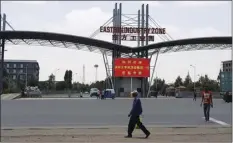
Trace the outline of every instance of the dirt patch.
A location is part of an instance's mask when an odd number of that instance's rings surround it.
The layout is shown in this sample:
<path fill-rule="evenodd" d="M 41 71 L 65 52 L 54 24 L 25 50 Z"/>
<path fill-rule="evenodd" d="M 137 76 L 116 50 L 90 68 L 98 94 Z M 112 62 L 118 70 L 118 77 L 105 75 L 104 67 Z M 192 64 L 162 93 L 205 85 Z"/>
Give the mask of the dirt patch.
<path fill-rule="evenodd" d="M 232 138 L 231 133 L 231 127 L 227 127 L 223 128 L 219 127 L 211 128 L 207 128 L 201 127 L 203 128 L 150 128 L 151 135 L 148 139 L 144 139 L 144 134 L 139 130 L 135 130 L 134 135 L 133 133 L 133 138 L 129 139 L 123 138 L 126 133 L 126 128 L 97 129 L 39 129 L 41 130 L 31 129 L 2 130 L 1 141 L 6 142 L 90 142 L 94 143 L 113 142 L 231 142 Z"/>

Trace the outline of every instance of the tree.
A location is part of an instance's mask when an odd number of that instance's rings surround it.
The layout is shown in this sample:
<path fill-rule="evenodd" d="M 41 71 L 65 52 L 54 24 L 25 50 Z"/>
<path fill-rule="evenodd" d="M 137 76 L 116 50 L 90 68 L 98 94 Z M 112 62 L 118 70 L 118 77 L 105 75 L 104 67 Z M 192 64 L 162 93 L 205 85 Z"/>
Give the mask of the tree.
<path fill-rule="evenodd" d="M 159 91 L 162 89 L 165 83 L 165 82 L 164 78 L 163 80 L 159 78 L 156 78 L 156 80 L 155 78 L 152 86 L 152 90 Z"/>
<path fill-rule="evenodd" d="M 80 84 L 79 87 L 81 92 L 85 92 L 90 90 L 90 86 L 87 84 Z"/>
<path fill-rule="evenodd" d="M 181 77 L 179 76 L 178 76 L 175 81 L 174 86 L 177 87 L 182 86 L 183 85 L 183 81 Z"/>
<path fill-rule="evenodd" d="M 90 88 L 98 88 L 99 90 L 103 90 L 105 86 L 105 81 L 103 79 L 102 81 L 98 81 L 94 83 L 93 82 L 90 86 Z"/>
<path fill-rule="evenodd" d="M 70 69 L 68 72 L 68 88 L 71 89 L 72 87 L 72 71 Z"/>
<path fill-rule="evenodd" d="M 4 90 L 8 89 L 9 85 L 8 78 L 8 73 L 6 69 L 7 68 L 3 68 L 3 90 Z"/>
<path fill-rule="evenodd" d="M 38 86 L 38 80 L 36 80 L 35 76 L 32 76 L 29 81 L 28 84 L 28 86 Z"/>
<path fill-rule="evenodd" d="M 151 90 L 157 91 L 163 95 L 165 94 L 166 90 L 166 89 L 168 85 L 166 84 L 164 79 L 156 78 L 158 79 L 154 79 L 153 85 L 151 86 Z"/>
<path fill-rule="evenodd" d="M 219 91 L 220 88 L 218 83 L 217 80 L 213 80 L 209 79 L 208 75 L 204 75 L 206 76 L 201 76 L 199 79 L 198 83 L 200 84 L 201 90 L 205 90 L 203 89 L 207 88 L 207 90 L 215 91 Z"/>
<path fill-rule="evenodd" d="M 54 89 L 55 81 L 55 77 L 52 73 L 49 77 L 48 82 L 48 89 L 51 89 L 49 90 Z"/>
<path fill-rule="evenodd" d="M 56 83 L 56 90 L 65 90 L 66 86 L 66 82 L 64 81 L 60 81 Z"/>
<path fill-rule="evenodd" d="M 189 87 L 190 85 L 191 83 L 192 85 L 192 81 L 191 78 L 189 74 L 189 71 L 186 77 L 185 76 L 184 85 L 185 87 Z"/>
<path fill-rule="evenodd" d="M 39 89 L 42 90 L 47 90 L 48 88 L 48 81 L 39 81 L 38 84 Z"/>
<path fill-rule="evenodd" d="M 220 69 L 217 79 L 218 82 L 220 82 L 222 70 Z"/>
<path fill-rule="evenodd" d="M 65 73 L 64 77 L 64 81 L 67 81 L 68 79 L 68 70 L 66 70 Z"/>
<path fill-rule="evenodd" d="M 3 79 L 3 90 L 9 89 L 8 88 L 9 85 L 6 79 Z"/>
<path fill-rule="evenodd" d="M 3 68 L 3 77 L 8 77 L 9 74 L 8 73 L 6 69 L 7 68 Z"/>
<path fill-rule="evenodd" d="M 202 86 L 206 86 L 210 81 L 209 77 L 207 76 L 209 75 L 205 75 L 200 77 L 200 82 Z"/>
<path fill-rule="evenodd" d="M 66 88 L 71 89 L 72 87 L 72 71 L 70 70 L 66 70 L 64 77 L 64 80 L 66 84 Z"/>

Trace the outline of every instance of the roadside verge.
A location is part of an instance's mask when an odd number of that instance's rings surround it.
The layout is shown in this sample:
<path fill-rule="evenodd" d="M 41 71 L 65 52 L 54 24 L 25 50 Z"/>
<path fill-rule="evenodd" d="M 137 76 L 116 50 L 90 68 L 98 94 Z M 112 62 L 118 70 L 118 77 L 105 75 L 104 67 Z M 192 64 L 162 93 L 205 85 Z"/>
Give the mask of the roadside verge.
<path fill-rule="evenodd" d="M 180 127 L 151 127 L 147 128 L 152 132 L 150 138 L 146 140 L 142 140 L 144 136 L 140 130 L 136 129 L 133 135 L 133 139 L 125 139 L 124 136 L 127 132 L 127 128 L 119 128 L 115 127 L 109 128 L 54 128 L 26 129 L 20 128 L 22 129 L 1 130 L 2 136 L 1 134 L 2 141 L 7 142 L 61 142 L 59 141 L 66 142 L 91 142 L 95 143 L 100 142 L 143 142 L 141 141 L 148 142 L 169 142 L 173 141 L 186 142 L 231 142 L 231 127 L 210 126 L 208 127 L 201 126 L 195 127 Z"/>

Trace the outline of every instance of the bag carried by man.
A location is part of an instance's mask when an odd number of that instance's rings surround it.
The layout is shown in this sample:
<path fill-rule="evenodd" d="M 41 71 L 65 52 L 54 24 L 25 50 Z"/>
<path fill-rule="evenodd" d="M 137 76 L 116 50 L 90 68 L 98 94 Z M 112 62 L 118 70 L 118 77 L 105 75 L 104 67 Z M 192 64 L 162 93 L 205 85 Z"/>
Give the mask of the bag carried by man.
<path fill-rule="evenodd" d="M 136 123 L 135 129 L 140 129 L 138 125 Z M 140 115 L 139 119 L 141 123 L 142 120 L 142 117 Z"/>

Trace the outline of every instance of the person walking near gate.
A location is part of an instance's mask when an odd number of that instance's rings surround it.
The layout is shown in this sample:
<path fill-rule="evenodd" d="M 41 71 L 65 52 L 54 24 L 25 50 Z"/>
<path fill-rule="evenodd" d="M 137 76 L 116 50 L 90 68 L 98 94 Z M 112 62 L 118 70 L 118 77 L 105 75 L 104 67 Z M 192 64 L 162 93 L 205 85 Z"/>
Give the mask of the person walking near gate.
<path fill-rule="evenodd" d="M 134 91 L 131 93 L 134 98 L 133 105 L 133 106 L 130 113 L 129 113 L 128 117 L 130 117 L 130 119 L 128 125 L 128 135 L 124 137 L 127 138 L 132 138 L 132 134 L 135 128 L 136 123 L 138 126 L 145 134 L 146 135 L 145 138 L 148 138 L 150 134 L 150 133 L 142 123 L 140 120 L 140 115 L 141 115 L 143 111 L 140 99 L 138 97 L 138 92 L 136 91 Z"/>
<path fill-rule="evenodd" d="M 209 121 L 210 111 L 210 107 L 214 108 L 213 107 L 212 93 L 211 92 L 206 89 L 208 88 L 205 88 L 205 90 L 202 95 L 202 100 L 200 105 L 201 107 L 204 102 L 203 109 L 206 122 L 207 121 Z"/>
<path fill-rule="evenodd" d="M 194 90 L 194 94 L 193 101 L 196 101 L 197 94 L 195 88 Z"/>

